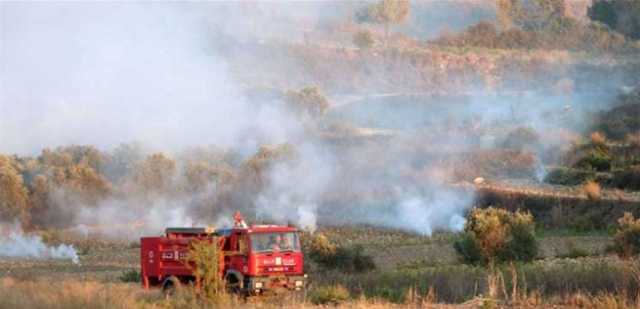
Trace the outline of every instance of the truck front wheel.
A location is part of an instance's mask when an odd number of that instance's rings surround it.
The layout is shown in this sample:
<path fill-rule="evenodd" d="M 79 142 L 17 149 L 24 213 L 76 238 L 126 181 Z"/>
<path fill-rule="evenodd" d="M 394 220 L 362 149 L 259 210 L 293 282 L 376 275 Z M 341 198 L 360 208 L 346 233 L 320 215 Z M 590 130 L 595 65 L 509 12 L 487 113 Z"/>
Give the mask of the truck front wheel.
<path fill-rule="evenodd" d="M 163 284 L 162 285 L 162 291 L 165 296 L 166 297 L 170 297 L 174 295 L 175 295 L 176 291 L 180 289 L 181 285 L 181 284 L 180 280 L 176 277 L 175 276 L 171 276 L 164 280 Z"/>

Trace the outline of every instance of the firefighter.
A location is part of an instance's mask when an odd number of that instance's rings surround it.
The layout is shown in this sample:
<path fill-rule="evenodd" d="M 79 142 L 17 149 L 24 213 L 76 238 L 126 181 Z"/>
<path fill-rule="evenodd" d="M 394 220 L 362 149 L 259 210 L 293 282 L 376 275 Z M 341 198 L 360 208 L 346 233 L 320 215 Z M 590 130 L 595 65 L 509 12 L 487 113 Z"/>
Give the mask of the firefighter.
<path fill-rule="evenodd" d="M 282 239 L 281 234 L 271 235 L 268 247 L 273 251 L 280 251 L 280 245 L 282 241 Z"/>
<path fill-rule="evenodd" d="M 280 247 L 281 250 L 293 250 L 292 245 L 290 240 L 289 237 L 285 236 L 282 237 L 282 241 Z"/>

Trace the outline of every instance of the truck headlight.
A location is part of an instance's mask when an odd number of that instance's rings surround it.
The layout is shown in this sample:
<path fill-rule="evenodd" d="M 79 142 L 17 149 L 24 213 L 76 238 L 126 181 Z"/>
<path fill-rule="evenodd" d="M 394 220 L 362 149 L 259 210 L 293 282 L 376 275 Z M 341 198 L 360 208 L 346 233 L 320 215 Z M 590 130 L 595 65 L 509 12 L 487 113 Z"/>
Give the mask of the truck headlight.
<path fill-rule="evenodd" d="M 303 281 L 295 281 L 295 286 L 298 287 L 302 287 L 303 285 Z"/>
<path fill-rule="evenodd" d="M 256 282 L 254 285 L 254 287 L 258 289 L 263 287 L 263 283 L 261 282 Z"/>

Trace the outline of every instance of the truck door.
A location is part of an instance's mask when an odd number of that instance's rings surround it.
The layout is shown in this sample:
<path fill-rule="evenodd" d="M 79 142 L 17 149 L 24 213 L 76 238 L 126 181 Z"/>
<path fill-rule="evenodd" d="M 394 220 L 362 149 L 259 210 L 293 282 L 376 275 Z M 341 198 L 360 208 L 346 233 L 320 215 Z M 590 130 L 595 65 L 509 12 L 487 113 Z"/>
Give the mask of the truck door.
<path fill-rule="evenodd" d="M 243 273 L 247 273 L 247 240 L 246 234 L 241 231 L 237 231 L 232 234 L 230 238 L 230 251 L 228 252 L 226 257 L 228 262 L 229 268 L 237 271 Z"/>

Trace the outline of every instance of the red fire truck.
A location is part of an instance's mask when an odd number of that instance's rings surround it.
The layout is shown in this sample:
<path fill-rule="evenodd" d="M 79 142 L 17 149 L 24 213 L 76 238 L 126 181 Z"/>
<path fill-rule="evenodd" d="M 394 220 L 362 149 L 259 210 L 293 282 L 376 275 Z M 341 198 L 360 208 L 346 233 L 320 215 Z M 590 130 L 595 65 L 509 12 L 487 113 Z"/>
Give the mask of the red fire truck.
<path fill-rule="evenodd" d="M 196 239 L 205 240 L 217 239 L 221 252 L 220 259 L 210 263 L 219 263 L 220 275 L 225 281 L 227 288 L 234 291 L 256 294 L 266 291 L 279 289 L 300 290 L 305 289 L 307 277 L 303 269 L 303 256 L 300 246 L 299 233 L 295 227 L 271 225 L 257 225 L 247 226 L 238 212 L 235 217 L 235 227 L 222 229 L 202 228 L 167 228 L 165 237 L 141 237 L 141 271 L 142 283 L 145 288 L 153 286 L 161 287 L 165 292 L 169 292 L 183 284 L 195 281 L 192 270 L 186 261 L 189 249 L 190 242 Z"/>

